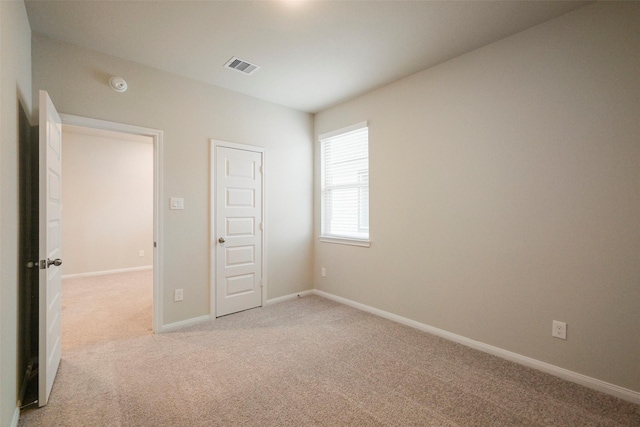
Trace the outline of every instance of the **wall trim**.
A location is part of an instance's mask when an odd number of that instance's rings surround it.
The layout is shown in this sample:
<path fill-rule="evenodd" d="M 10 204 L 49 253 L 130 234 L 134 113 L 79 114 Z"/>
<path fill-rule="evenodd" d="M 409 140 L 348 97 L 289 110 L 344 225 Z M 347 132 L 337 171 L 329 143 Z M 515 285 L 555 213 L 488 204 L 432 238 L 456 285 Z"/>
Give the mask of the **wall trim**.
<path fill-rule="evenodd" d="M 170 323 L 167 325 L 163 325 L 160 333 L 176 331 L 185 327 L 190 326 L 197 325 L 201 323 L 209 322 L 216 319 L 213 315 L 207 313 L 207 315 L 179 321 L 179 322 Z M 313 294 L 313 291 L 305 291 L 267 300 L 266 305 L 276 304 L 280 302 L 289 301 L 300 297 L 304 297 Z"/>
<path fill-rule="evenodd" d="M 270 305 L 292 300 L 302 297 L 308 296 L 313 294 L 315 292 L 312 290 L 306 290 L 308 291 L 304 291 L 287 295 L 270 299 L 267 300 L 266 305 Z"/>
<path fill-rule="evenodd" d="M 544 362 L 506 350 L 437 328 L 382 310 L 329 293 L 315 289 L 311 293 L 387 319 L 443 338 L 528 367 L 536 369 L 563 379 L 619 398 L 635 404 L 640 404 L 640 393 L 632 390 L 628 389 Z"/>
<path fill-rule="evenodd" d="M 130 272 L 148 270 L 152 270 L 154 266 L 150 265 L 148 266 L 133 267 L 127 268 L 117 269 L 91 272 L 70 274 L 61 276 L 62 279 L 68 279 L 77 278 L 98 276 Z"/>
<path fill-rule="evenodd" d="M 164 325 L 160 331 L 161 333 L 175 331 L 185 327 L 207 322 L 215 320 L 215 317 L 212 315 L 206 315 L 198 317 L 184 320 L 165 325 Z M 292 294 L 267 300 L 265 305 L 269 305 L 277 303 L 295 299 L 299 297 L 303 297 L 311 295 L 315 292 L 311 290 L 301 292 Z"/>
<path fill-rule="evenodd" d="M 212 320 L 212 315 L 205 315 L 198 317 L 184 320 L 168 324 L 163 326 L 159 332 L 162 333 L 174 331 L 178 330 L 185 327 L 207 322 Z"/>
<path fill-rule="evenodd" d="M 20 412 L 20 408 L 18 407 L 16 407 L 14 411 L 13 418 L 12 417 L 11 427 L 17 427 L 19 422 Z"/>

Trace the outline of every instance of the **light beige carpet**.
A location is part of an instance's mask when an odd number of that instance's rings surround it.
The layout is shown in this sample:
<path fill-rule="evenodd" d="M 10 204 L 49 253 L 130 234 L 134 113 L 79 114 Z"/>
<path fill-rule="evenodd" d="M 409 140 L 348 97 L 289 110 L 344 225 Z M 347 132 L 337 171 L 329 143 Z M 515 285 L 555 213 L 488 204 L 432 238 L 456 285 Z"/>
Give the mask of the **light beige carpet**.
<path fill-rule="evenodd" d="M 151 334 L 152 328 L 153 270 L 142 271 L 78 278 L 64 279 L 62 285 L 62 354 L 102 342 L 138 337 Z"/>
<path fill-rule="evenodd" d="M 500 359 L 319 297 L 311 296 L 239 313 L 176 332 L 157 335 L 143 335 L 84 346 L 65 352 L 48 407 L 23 412 L 19 426 L 640 426 L 640 407 L 533 370 Z"/>

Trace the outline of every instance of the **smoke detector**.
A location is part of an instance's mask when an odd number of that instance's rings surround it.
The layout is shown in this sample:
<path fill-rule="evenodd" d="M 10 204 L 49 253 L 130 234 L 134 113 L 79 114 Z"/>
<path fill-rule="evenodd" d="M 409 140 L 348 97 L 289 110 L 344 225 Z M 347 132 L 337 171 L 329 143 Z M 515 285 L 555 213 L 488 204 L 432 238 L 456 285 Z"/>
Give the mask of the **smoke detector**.
<path fill-rule="evenodd" d="M 110 86 L 114 91 L 119 92 L 125 92 L 127 89 L 127 84 L 125 80 L 121 77 L 117 77 L 115 76 L 110 78 L 109 83 Z"/>
<path fill-rule="evenodd" d="M 236 57 L 232 57 L 224 66 L 231 69 L 235 70 L 247 75 L 251 74 L 260 68 L 260 66 L 256 65 L 240 59 Z"/>

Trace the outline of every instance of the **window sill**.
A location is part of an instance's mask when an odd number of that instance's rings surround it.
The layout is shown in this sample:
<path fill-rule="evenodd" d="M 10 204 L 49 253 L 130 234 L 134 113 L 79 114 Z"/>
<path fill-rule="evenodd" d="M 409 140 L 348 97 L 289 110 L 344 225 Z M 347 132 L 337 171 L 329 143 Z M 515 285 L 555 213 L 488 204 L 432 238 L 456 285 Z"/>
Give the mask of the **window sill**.
<path fill-rule="evenodd" d="M 320 236 L 319 238 L 320 242 L 349 245 L 355 246 L 366 247 L 371 247 L 371 241 L 367 239 L 368 240 L 362 239 L 357 239 L 340 237 Z"/>

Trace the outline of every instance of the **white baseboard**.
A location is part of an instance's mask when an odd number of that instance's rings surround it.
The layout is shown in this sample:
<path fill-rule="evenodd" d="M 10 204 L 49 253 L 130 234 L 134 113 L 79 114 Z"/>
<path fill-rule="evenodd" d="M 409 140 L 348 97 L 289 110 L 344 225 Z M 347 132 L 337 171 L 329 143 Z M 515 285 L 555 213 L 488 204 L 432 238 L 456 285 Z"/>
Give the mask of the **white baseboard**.
<path fill-rule="evenodd" d="M 640 404 L 640 393 L 553 365 L 474 340 L 388 312 L 319 290 L 312 290 L 313 294 L 353 307 L 376 315 L 458 343 L 528 367 L 536 369 L 555 376 L 622 399 L 635 404 Z"/>
<path fill-rule="evenodd" d="M 206 322 L 212 320 L 212 315 L 206 315 L 195 318 L 185 320 L 161 326 L 160 333 L 161 333 L 174 331 L 185 327 L 197 324 Z M 301 292 L 280 297 L 267 300 L 266 305 L 269 305 L 309 295 L 310 295 L 314 292 L 310 290 Z"/>
<path fill-rule="evenodd" d="M 163 325 L 160 330 L 160 333 L 169 332 L 177 330 L 185 327 L 207 322 L 211 320 L 211 315 L 205 315 L 198 317 L 194 318 L 172 323 L 171 324 Z"/>
<path fill-rule="evenodd" d="M 17 427 L 19 422 L 20 410 L 19 406 L 18 408 L 17 406 L 14 411 L 14 413 L 13 418 L 11 423 L 11 427 Z"/>
<path fill-rule="evenodd" d="M 295 299 L 299 297 L 303 297 L 305 296 L 312 295 L 314 291 L 310 290 L 306 291 L 304 291 L 279 297 L 270 299 L 267 300 L 266 305 L 269 305 L 278 303 Z"/>
<path fill-rule="evenodd" d="M 62 275 L 61 278 L 63 279 L 78 278 L 86 277 L 99 276 L 113 274 L 130 272 L 148 270 L 154 269 L 152 265 L 150 266 L 144 266 L 127 268 L 110 270 L 92 272 L 71 274 L 67 275 Z"/>

